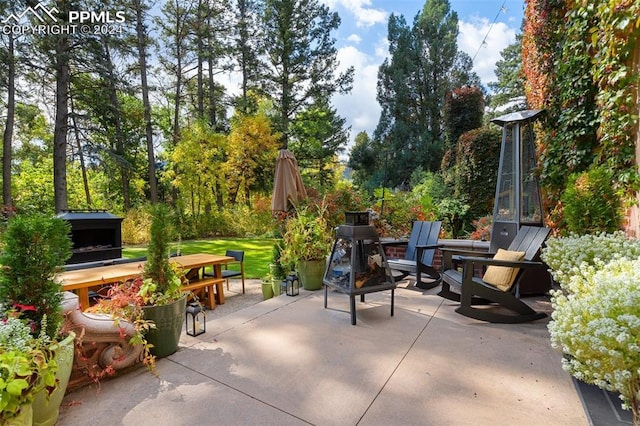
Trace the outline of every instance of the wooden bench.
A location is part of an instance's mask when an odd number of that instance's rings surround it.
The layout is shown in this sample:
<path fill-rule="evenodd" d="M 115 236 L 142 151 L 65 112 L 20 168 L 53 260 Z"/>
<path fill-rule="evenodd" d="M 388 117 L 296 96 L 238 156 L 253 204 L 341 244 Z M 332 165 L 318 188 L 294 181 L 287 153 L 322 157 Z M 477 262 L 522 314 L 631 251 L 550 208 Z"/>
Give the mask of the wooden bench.
<path fill-rule="evenodd" d="M 205 306 L 210 309 L 215 309 L 216 303 L 221 304 L 225 303 L 224 299 L 223 286 L 225 279 L 223 278 L 217 278 L 211 277 L 209 278 L 202 278 L 192 279 L 182 286 L 183 292 L 191 291 L 196 294 L 201 293 L 206 290 L 207 294 Z M 215 286 L 215 292 L 213 291 Z"/>

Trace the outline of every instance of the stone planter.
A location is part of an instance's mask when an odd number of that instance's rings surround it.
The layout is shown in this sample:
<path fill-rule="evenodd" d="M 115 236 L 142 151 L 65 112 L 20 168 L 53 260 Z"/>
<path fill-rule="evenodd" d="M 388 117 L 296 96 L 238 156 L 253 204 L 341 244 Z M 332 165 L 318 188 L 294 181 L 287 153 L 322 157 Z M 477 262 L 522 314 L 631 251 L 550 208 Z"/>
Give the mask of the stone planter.
<path fill-rule="evenodd" d="M 32 424 L 35 426 L 52 426 L 56 424 L 59 413 L 59 409 L 67 388 L 73 365 L 75 333 L 71 332 L 68 336 L 60 342 L 50 348 L 55 351 L 54 358 L 58 366 L 58 370 L 56 373 L 56 378 L 58 382 L 58 386 L 51 394 L 48 399 L 44 389 L 36 394 L 33 403 Z"/>
<path fill-rule="evenodd" d="M 33 423 L 33 413 L 32 404 L 31 403 L 27 404 L 20 405 L 20 411 L 18 415 L 1 424 L 4 426 L 30 426 L 35 423 Z"/>

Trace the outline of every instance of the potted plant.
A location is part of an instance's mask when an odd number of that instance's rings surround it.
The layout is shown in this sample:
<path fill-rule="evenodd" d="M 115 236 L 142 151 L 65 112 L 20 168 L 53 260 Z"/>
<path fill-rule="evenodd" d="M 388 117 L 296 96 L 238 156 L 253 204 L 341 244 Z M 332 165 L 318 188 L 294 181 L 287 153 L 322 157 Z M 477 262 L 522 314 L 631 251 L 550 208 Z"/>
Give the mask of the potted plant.
<path fill-rule="evenodd" d="M 273 285 L 273 277 L 271 273 L 267 273 L 267 275 L 263 278 L 262 283 L 262 289 L 263 299 L 266 300 L 271 298 L 274 296 Z"/>
<path fill-rule="evenodd" d="M 113 328 L 109 329 L 105 326 L 93 324 L 89 333 L 82 332 L 83 340 L 87 340 L 87 336 L 99 330 L 106 334 L 113 330 L 117 330 L 121 337 L 127 339 L 128 345 L 119 346 L 119 350 L 115 353 L 116 357 L 110 356 L 104 356 L 104 352 L 100 353 L 98 362 L 89 362 L 96 349 L 96 342 L 89 340 L 76 345 L 76 351 L 79 356 L 77 363 L 80 372 L 93 382 L 97 382 L 105 377 L 114 375 L 120 370 L 128 367 L 135 363 L 140 362 L 153 372 L 155 368 L 155 358 L 151 353 L 151 349 L 146 337 L 150 329 L 155 327 L 152 321 L 144 320 L 143 302 L 139 292 L 143 281 L 140 276 L 135 279 L 116 284 L 110 286 L 105 296 L 99 299 L 96 304 L 85 310 L 85 313 L 91 314 L 90 319 L 101 319 L 100 313 L 110 317 L 113 322 Z M 74 321 L 73 326 L 82 327 L 83 321 Z"/>
<path fill-rule="evenodd" d="M 154 322 L 155 328 L 150 329 L 146 338 L 151 347 L 151 354 L 159 358 L 170 355 L 177 350 L 186 308 L 186 300 L 187 296 L 182 290 L 181 271 L 178 266 L 169 262 L 169 248 L 171 232 L 169 212 L 168 208 L 161 204 L 156 204 L 151 207 L 150 241 L 148 246 L 147 259 L 142 274 L 143 282 L 140 288 L 139 292 L 144 304 L 144 318 Z"/>
<path fill-rule="evenodd" d="M 280 283 L 285 279 L 286 275 L 284 268 L 281 262 L 283 246 L 282 239 L 278 239 L 274 244 L 272 250 L 272 259 L 269 265 L 269 272 L 263 281 L 263 285 L 268 284 L 271 288 L 268 290 L 263 289 L 263 294 L 266 299 L 274 296 L 278 296 L 281 294 L 280 287 Z"/>
<path fill-rule="evenodd" d="M 62 288 L 55 276 L 71 255 L 71 242 L 69 236 L 69 225 L 62 219 L 37 213 L 18 215 L 9 220 L 3 237 L 4 245 L 0 260 L 0 301 L 10 309 L 20 312 L 21 319 L 30 323 L 32 336 L 36 337 L 38 344 L 50 343 L 46 350 L 54 357 L 53 363 L 58 365 L 55 387 L 49 387 L 36 396 L 33 412 L 33 423 L 51 425 L 57 421 L 59 407 L 65 392 L 73 362 L 73 347 L 75 335 L 70 332 L 63 336 L 60 332 L 64 319 L 62 313 Z"/>
<path fill-rule="evenodd" d="M 47 392 L 55 390 L 57 384 L 55 374 L 58 369 L 56 362 L 52 353 L 49 349 L 51 341 L 45 332 L 41 332 L 36 338 L 32 334 L 32 320 L 20 318 L 20 313 L 12 309 L 8 310 L 2 307 L 0 318 L 0 424 L 25 425 L 33 425 L 33 412 L 32 405 L 37 394 L 43 391 Z"/>
<path fill-rule="evenodd" d="M 315 214 L 308 208 L 297 209 L 297 214 L 286 220 L 283 238 L 283 247 L 281 257 L 281 264 L 290 267 L 295 266 L 300 278 L 303 288 L 307 290 L 317 290 L 322 288 L 322 280 L 326 264 L 326 258 L 330 251 L 332 239 L 329 227 L 321 211 Z"/>

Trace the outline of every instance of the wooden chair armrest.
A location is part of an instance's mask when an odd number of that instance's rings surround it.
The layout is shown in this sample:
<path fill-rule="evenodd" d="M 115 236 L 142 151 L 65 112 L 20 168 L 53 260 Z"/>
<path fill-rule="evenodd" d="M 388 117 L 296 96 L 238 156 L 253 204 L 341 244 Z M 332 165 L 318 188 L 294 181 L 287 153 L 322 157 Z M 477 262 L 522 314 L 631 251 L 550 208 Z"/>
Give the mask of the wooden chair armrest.
<path fill-rule="evenodd" d="M 462 249 L 446 247 L 447 246 L 440 248 L 440 249 L 444 255 L 452 255 L 450 256 L 458 255 L 481 256 L 492 256 L 496 253 L 486 251 L 474 250 Z"/>
<path fill-rule="evenodd" d="M 380 243 L 383 246 L 389 246 L 404 245 L 408 245 L 409 240 L 387 240 L 385 241 L 381 240 Z"/>
<path fill-rule="evenodd" d="M 422 250 L 431 249 L 441 248 L 445 246 L 442 244 L 430 244 L 428 245 L 418 245 L 417 244 L 416 249 Z"/>
<path fill-rule="evenodd" d="M 453 262 L 460 262 L 460 256 L 487 257 L 493 257 L 495 253 L 462 249 L 457 249 L 444 247 L 440 249 L 442 254 L 442 264 L 443 270 L 446 270 L 454 268 Z"/>
<path fill-rule="evenodd" d="M 527 268 L 537 268 L 544 267 L 544 264 L 541 262 L 527 261 L 516 261 L 496 260 L 492 258 L 477 257 L 463 256 L 459 256 L 458 259 L 465 263 L 470 263 L 486 265 L 491 266 L 502 266 L 506 267 Z"/>

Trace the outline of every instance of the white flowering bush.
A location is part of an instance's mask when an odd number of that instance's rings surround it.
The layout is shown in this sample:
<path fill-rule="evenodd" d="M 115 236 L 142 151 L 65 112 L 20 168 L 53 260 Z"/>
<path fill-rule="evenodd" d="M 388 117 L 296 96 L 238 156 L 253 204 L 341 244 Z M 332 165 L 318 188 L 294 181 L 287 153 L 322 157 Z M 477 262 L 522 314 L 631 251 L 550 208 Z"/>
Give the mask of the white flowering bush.
<path fill-rule="evenodd" d="M 578 379 L 607 390 L 619 393 L 625 409 L 633 410 L 634 424 L 639 424 L 640 415 L 640 245 L 637 240 L 629 240 L 621 233 L 551 239 L 542 257 L 552 269 L 553 276 L 561 284 L 561 289 L 552 291 L 551 301 L 554 309 L 548 328 L 550 332 L 552 345 L 564 352 L 563 368 Z"/>
<path fill-rule="evenodd" d="M 551 238 L 546 242 L 546 246 L 542 251 L 542 260 L 550 267 L 553 277 L 565 291 L 572 292 L 581 291 L 575 287 L 579 282 L 573 283 L 572 279 L 577 276 L 588 276 L 592 274 L 594 269 L 600 268 L 614 259 L 627 258 L 633 259 L 640 256 L 640 241 L 636 239 L 630 239 L 620 230 L 610 234 L 603 233 L 595 235 L 589 234 L 580 236 L 573 234 L 567 237 L 557 238 Z"/>

